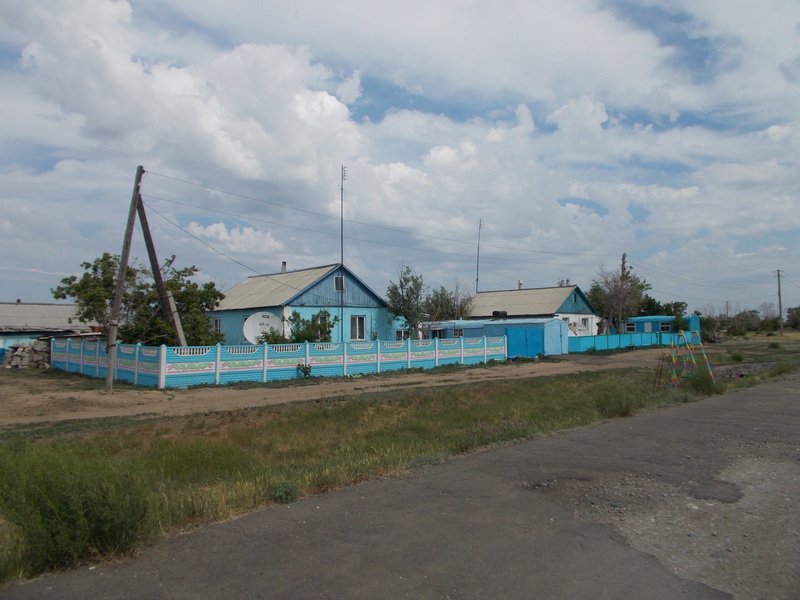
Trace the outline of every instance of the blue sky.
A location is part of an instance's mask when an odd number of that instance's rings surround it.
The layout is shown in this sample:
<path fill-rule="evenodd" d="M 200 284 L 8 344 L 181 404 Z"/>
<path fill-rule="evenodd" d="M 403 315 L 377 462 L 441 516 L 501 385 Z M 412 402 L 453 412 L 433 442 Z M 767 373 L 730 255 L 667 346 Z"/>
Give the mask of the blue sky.
<path fill-rule="evenodd" d="M 777 304 L 776 270 L 782 270 L 784 307 L 800 305 L 800 169 L 800 5 L 794 0 L 736 3 L 720 0 L 562 0 L 470 2 L 297 1 L 293 2 L 173 0 L 112 1 L 108 0 L 10 0 L 0 5 L 0 80 L 4 118 L 0 122 L 0 301 L 51 301 L 50 289 L 105 251 L 119 253 L 137 164 L 147 170 L 142 187 L 159 255 L 201 268 L 200 278 L 227 289 L 253 273 L 339 262 L 340 167 L 344 164 L 345 262 L 380 295 L 405 263 L 421 274 L 428 285 L 475 290 L 478 226 L 481 221 L 480 290 L 551 286 L 565 277 L 587 290 L 600 268 L 617 269 L 623 254 L 661 302 L 684 300 L 705 314 Z M 138 231 L 133 255 L 146 257 Z"/>

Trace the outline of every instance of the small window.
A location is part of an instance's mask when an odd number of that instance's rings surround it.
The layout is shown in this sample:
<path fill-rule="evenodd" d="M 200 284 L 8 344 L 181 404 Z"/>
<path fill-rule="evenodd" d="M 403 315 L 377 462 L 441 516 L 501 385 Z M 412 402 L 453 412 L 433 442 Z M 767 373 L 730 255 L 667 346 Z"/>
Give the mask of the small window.
<path fill-rule="evenodd" d="M 213 322 L 213 329 L 214 333 L 221 333 L 222 329 L 221 328 L 221 318 L 214 317 Z"/>
<path fill-rule="evenodd" d="M 406 329 L 407 330 L 396 330 L 395 334 L 396 338 L 396 341 L 404 341 L 410 338 L 411 337 L 410 332 L 410 331 Z"/>
<path fill-rule="evenodd" d="M 636 326 L 635 322 L 627 322 L 625 325 L 625 331 L 628 332 L 636 332 Z"/>
<path fill-rule="evenodd" d="M 587 328 L 589 327 L 589 319 L 587 318 L 583 318 L 582 317 L 581 322 L 582 327 Z"/>
<path fill-rule="evenodd" d="M 454 329 L 453 336 L 455 338 L 459 338 L 463 337 L 464 333 L 463 329 Z"/>
<path fill-rule="evenodd" d="M 660 332 L 671 332 L 672 330 L 672 324 L 669 320 L 665 322 L 661 322 L 660 325 Z"/>
<path fill-rule="evenodd" d="M 351 316 L 351 332 L 350 337 L 351 341 L 363 341 L 366 339 L 365 335 L 365 316 Z"/>
<path fill-rule="evenodd" d="M 342 276 L 336 276 L 334 277 L 335 283 L 335 291 L 338 292 L 343 292 L 344 290 L 344 277 Z"/>

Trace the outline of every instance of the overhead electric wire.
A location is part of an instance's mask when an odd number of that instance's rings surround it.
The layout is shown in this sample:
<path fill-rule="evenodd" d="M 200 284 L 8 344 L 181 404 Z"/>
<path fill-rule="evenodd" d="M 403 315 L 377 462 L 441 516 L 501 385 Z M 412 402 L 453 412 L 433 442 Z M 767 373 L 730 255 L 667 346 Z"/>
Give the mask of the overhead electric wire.
<path fill-rule="evenodd" d="M 336 216 L 287 205 L 204 185 L 149 171 L 148 174 L 160 177 L 188 185 L 231 196 L 316 216 L 339 221 Z M 422 237 L 435 240 L 475 246 L 475 242 L 442 237 L 395 228 L 349 219 L 348 222 L 354 224 L 412 236 Z M 583 256 L 587 253 L 573 253 L 533 250 L 485 244 L 483 246 L 500 250 L 538 254 L 569 256 Z M 217 212 L 222 212 L 181 202 L 159 198 L 164 201 L 177 203 L 192 208 Z M 241 218 L 250 218 L 232 213 L 222 213 Z M 617 256 L 615 255 L 604 255 L 593 253 L 592 256 Z"/>
<path fill-rule="evenodd" d="M 338 238 L 339 234 L 295 226 L 250 216 L 204 207 L 199 207 L 178 201 L 142 193 L 142 197 L 197 209 L 224 215 L 247 221 L 252 221 L 280 227 L 284 227 L 310 233 L 329 236 Z M 467 255 L 458 253 L 393 243 L 366 239 L 361 239 L 361 242 L 422 252 L 472 259 L 471 255 Z M 492 260 L 525 264 L 540 264 L 536 262 L 506 258 L 493 258 L 487 255 L 486 260 Z M 559 255 L 581 257 L 581 254 L 551 253 Z"/>

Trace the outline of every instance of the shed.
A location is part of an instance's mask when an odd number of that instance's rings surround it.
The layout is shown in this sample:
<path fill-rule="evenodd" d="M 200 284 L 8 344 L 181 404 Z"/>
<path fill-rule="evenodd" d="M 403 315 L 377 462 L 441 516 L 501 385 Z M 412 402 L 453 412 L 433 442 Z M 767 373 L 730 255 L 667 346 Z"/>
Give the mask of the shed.
<path fill-rule="evenodd" d="M 491 319 L 485 320 L 477 319 L 436 322 L 425 324 L 431 336 L 447 339 L 462 337 L 474 338 L 483 336 L 492 337 L 505 335 L 507 339 L 507 356 L 512 357 L 525 356 L 529 357 L 567 354 L 569 331 L 566 321 L 556 318 L 530 318 L 526 319 Z"/>
<path fill-rule="evenodd" d="M 18 301 L 13 303 L 5 302 L 0 302 L 0 348 L 8 348 L 15 344 L 28 343 L 46 335 L 59 335 L 91 332 L 94 328 L 92 323 L 83 323 L 78 320 L 76 314 L 76 306 L 72 304 L 40 303 L 26 303 Z"/>

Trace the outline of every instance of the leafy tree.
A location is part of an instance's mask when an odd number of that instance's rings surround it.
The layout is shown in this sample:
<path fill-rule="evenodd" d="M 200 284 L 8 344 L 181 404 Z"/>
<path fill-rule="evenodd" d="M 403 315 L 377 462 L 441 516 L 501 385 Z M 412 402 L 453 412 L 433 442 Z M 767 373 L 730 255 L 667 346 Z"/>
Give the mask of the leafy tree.
<path fill-rule="evenodd" d="M 426 296 L 423 302 L 423 312 L 428 315 L 431 321 L 455 320 L 464 318 L 468 315 L 469 307 L 472 297 L 461 291 L 460 285 L 456 284 L 453 291 L 449 291 L 443 286 L 433 290 Z"/>
<path fill-rule="evenodd" d="M 791 328 L 796 329 L 800 329 L 800 306 L 796 307 L 787 309 L 787 316 L 786 325 Z"/>
<path fill-rule="evenodd" d="M 150 269 L 140 266 L 128 266 L 125 279 L 118 339 L 125 343 L 141 343 L 145 345 L 178 344 L 171 326 L 161 314 L 158 294 Z M 207 311 L 215 309 L 225 295 L 212 283 L 198 284 L 190 279 L 200 271 L 194 266 L 177 269 L 174 265 L 175 255 L 166 260 L 161 270 L 166 289 L 172 293 L 177 311 L 180 317 L 188 345 L 212 345 L 224 339 L 221 334 L 213 332 L 212 323 Z M 116 276 L 119 266 L 119 256 L 105 253 L 92 263 L 85 262 L 81 265 L 85 272 L 81 277 L 73 276 L 62 279 L 59 286 L 51 290 L 54 298 L 73 300 L 77 306 L 76 315 L 81 322 L 97 322 L 101 327 L 104 335 L 108 335 L 108 320 L 116 283 Z"/>
<path fill-rule="evenodd" d="M 425 287 L 422 276 L 417 274 L 408 266 L 403 264 L 399 270 L 397 283 L 391 281 L 387 289 L 387 310 L 392 316 L 403 320 L 405 326 L 415 335 L 426 311 L 423 306 Z"/>
<path fill-rule="evenodd" d="M 629 269 L 624 272 L 616 272 L 608 271 L 601 267 L 587 295 L 590 302 L 603 319 L 604 334 L 608 334 L 612 326 L 620 331 L 620 325 L 624 320 L 637 315 L 644 299 L 645 292 L 652 286 L 637 276 Z"/>
<path fill-rule="evenodd" d="M 658 316 L 662 315 L 669 316 L 681 317 L 686 314 L 688 306 L 686 302 L 677 301 L 662 304 L 657 300 L 645 293 L 639 308 L 639 316 Z"/>

